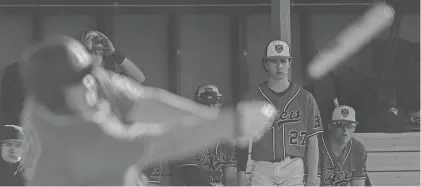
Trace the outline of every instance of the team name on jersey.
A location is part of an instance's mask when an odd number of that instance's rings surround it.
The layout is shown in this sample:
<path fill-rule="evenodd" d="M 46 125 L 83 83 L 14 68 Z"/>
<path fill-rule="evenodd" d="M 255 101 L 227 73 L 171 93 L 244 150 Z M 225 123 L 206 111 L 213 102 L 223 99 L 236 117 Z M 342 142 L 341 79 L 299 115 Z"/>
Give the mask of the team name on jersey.
<path fill-rule="evenodd" d="M 287 110 L 289 111 L 278 112 L 278 113 L 275 118 L 274 122 L 271 127 L 274 127 L 275 125 L 278 127 L 279 127 L 284 124 L 291 123 L 296 123 L 301 121 L 302 119 L 302 115 L 300 109 L 295 110 L 297 111 Z"/>
<path fill-rule="evenodd" d="M 160 181 L 161 177 L 161 167 L 162 166 L 158 165 L 153 169 L 153 171 L 150 177 L 150 180 L 159 181 Z"/>
<path fill-rule="evenodd" d="M 321 178 L 326 186 L 333 186 L 344 185 L 348 183 L 351 179 L 352 173 L 356 170 L 352 170 L 351 172 L 344 170 L 340 172 L 335 171 L 333 168 L 329 168 L 325 169 L 322 169 Z"/>
<path fill-rule="evenodd" d="M 207 171 L 213 171 L 218 169 L 220 165 L 224 164 L 228 159 L 226 154 L 220 153 L 215 155 L 207 152 L 200 154 L 197 157 L 197 159 L 198 167 L 203 168 Z"/>

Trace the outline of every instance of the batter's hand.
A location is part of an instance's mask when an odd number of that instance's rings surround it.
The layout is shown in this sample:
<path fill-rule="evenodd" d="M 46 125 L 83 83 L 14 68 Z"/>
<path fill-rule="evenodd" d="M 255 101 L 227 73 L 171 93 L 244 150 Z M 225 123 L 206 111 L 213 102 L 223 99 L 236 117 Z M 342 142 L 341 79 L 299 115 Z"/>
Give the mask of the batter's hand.
<path fill-rule="evenodd" d="M 124 186 L 147 186 L 148 182 L 148 178 L 141 172 L 140 172 L 136 166 L 137 165 L 132 165 L 134 166 L 129 167 L 126 171 L 124 179 Z"/>
<path fill-rule="evenodd" d="M 100 36 L 100 39 L 101 37 L 100 41 L 103 46 L 103 55 L 107 56 L 113 54 L 115 51 L 114 45 L 112 43 L 109 38 L 102 33 L 98 31 L 95 32 Z"/>
<path fill-rule="evenodd" d="M 247 147 L 250 139 L 256 141 L 260 139 L 269 129 L 271 123 L 277 112 L 277 109 L 269 103 L 260 101 L 249 101 L 245 102 L 240 102 L 237 106 L 237 110 L 239 114 L 239 123 L 240 128 L 238 129 L 239 135 L 236 140 L 236 144 L 241 147 Z"/>

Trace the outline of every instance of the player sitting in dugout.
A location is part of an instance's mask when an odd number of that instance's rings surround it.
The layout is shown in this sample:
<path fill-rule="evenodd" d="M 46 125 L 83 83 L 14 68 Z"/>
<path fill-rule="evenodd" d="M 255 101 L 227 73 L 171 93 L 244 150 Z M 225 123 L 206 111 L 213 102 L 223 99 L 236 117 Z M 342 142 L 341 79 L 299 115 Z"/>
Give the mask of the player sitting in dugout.
<path fill-rule="evenodd" d="M 319 165 L 320 185 L 323 186 L 365 186 L 367 174 L 366 169 L 367 155 L 366 150 L 362 143 L 352 137 L 358 123 L 356 120 L 356 112 L 352 107 L 344 105 L 339 106 L 339 104 L 336 99 L 334 103 L 336 107 L 333 112 L 332 117 L 332 122 L 326 126 L 327 128 L 319 140 Z"/>
<path fill-rule="evenodd" d="M 171 185 L 180 186 L 221 186 L 225 185 L 232 186 L 236 185 L 237 181 L 236 176 L 236 162 L 234 152 L 234 142 L 230 141 L 226 142 L 222 141 L 217 141 L 216 145 L 204 145 L 203 150 L 192 156 L 181 161 L 171 164 L 172 177 L 171 178 Z M 205 84 L 198 87 L 195 93 L 195 101 L 203 105 L 206 105 L 210 107 L 220 109 L 222 106 L 222 95 L 216 86 L 208 84 Z"/>

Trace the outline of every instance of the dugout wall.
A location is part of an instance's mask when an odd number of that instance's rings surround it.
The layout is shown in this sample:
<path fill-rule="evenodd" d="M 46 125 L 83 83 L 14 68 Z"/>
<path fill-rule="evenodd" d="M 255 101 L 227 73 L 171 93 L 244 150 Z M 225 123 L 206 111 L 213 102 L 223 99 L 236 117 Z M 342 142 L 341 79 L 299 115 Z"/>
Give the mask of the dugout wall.
<path fill-rule="evenodd" d="M 75 37 L 82 31 L 88 29 L 97 29 L 108 35 L 118 49 L 139 66 L 147 77 L 145 84 L 163 88 L 192 99 L 194 90 L 198 84 L 209 83 L 217 85 L 224 96 L 224 104 L 231 104 L 239 100 L 240 96 L 265 78 L 265 74 L 261 67 L 261 60 L 265 46 L 273 36 L 271 18 L 271 0 L 265 0 L 149 0 L 120 0 L 116 1 L 106 0 L 72 0 L 72 6 L 66 6 L 66 0 L 38 0 L 35 5 L 32 0 L 12 0 L 0 2 L 0 74 L 2 78 L 4 67 L 18 60 L 20 52 L 32 42 L 53 34 L 64 34 Z M 294 58 L 292 72 L 292 81 L 306 86 L 310 81 L 304 72 L 308 61 L 342 29 L 365 10 L 370 1 L 366 0 L 331 1 L 323 0 L 291 0 L 290 35 L 292 54 Z M 345 68 L 339 69 L 335 73 L 350 82 L 349 90 L 355 90 L 362 81 L 373 73 L 368 49 L 364 49 L 347 62 Z M 413 42 L 420 42 L 420 27 L 419 0 L 402 0 L 405 13 L 402 17 L 398 37 Z M 326 78 L 312 84 L 313 91 L 320 105 L 330 105 L 333 94 L 333 80 Z M 418 2 L 418 5 L 414 6 L 407 2 Z M 388 31 L 380 37 L 387 38 Z M 169 172 L 163 167 L 164 176 Z M 163 178 L 162 184 L 169 184 Z M 347 71 L 350 67 L 355 71 Z"/>
<path fill-rule="evenodd" d="M 27 45 L 47 35 L 56 34 L 64 34 L 77 37 L 80 32 L 86 29 L 97 29 L 107 34 L 115 44 L 117 48 L 144 70 L 147 77 L 145 84 L 165 88 L 191 99 L 196 86 L 205 82 L 217 85 L 223 93 L 226 105 L 239 101 L 240 96 L 266 77 L 261 68 L 261 58 L 266 44 L 273 36 L 273 27 L 271 21 L 271 0 L 244 0 L 238 1 L 206 0 L 190 1 L 186 0 L 172 1 L 165 0 L 145 1 L 74 0 L 70 6 L 63 0 L 43 0 L 36 3 L 28 0 L 3 1 L 0 5 L 0 57 L 0 76 L 8 64 L 17 61 L 20 53 Z M 291 5 L 291 13 L 290 22 L 292 54 L 294 58 L 292 70 L 292 81 L 306 86 L 309 82 L 305 72 L 306 63 L 337 33 L 365 10 L 371 0 L 333 1 L 319 0 L 315 1 L 301 0 L 292 0 Z M 356 90 L 364 79 L 373 75 L 373 71 L 368 49 L 364 49 L 350 59 L 343 68 L 338 69 L 335 73 L 349 81 L 349 91 Z M 398 37 L 413 42 L 419 42 L 419 6 L 414 6 L 415 0 L 400 1 L 403 12 Z M 313 91 L 320 105 L 330 102 L 333 95 L 333 81 L 327 78 L 313 83 Z M 385 32 L 382 38 L 387 38 L 389 32 Z M 348 72 L 349 68 L 353 68 L 353 72 Z"/>

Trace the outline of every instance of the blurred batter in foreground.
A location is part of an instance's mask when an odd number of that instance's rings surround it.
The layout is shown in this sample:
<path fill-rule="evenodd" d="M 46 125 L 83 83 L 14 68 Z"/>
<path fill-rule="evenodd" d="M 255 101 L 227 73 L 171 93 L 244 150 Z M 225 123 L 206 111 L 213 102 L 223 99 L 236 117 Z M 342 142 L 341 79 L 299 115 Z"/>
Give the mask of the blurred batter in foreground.
<path fill-rule="evenodd" d="M 158 88 L 143 86 L 128 78 L 106 70 L 92 61 L 92 57 L 81 43 L 70 37 L 61 36 L 49 38 L 33 46 L 24 53 L 21 69 L 21 73 L 27 94 L 21 121 L 27 140 L 29 149 L 23 157 L 23 164 L 28 186 L 45 186 L 49 185 L 62 186 L 68 185 L 77 186 L 120 186 L 128 183 L 134 174 L 131 169 L 134 163 L 137 168 L 147 167 L 165 160 L 176 160 L 192 154 L 201 149 L 204 144 L 214 144 L 219 140 L 236 141 L 238 146 L 247 146 L 249 138 L 259 139 L 268 128 L 269 122 L 277 110 L 266 102 L 242 102 L 233 108 L 219 110 L 201 105 Z"/>

